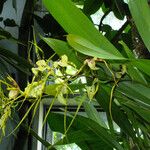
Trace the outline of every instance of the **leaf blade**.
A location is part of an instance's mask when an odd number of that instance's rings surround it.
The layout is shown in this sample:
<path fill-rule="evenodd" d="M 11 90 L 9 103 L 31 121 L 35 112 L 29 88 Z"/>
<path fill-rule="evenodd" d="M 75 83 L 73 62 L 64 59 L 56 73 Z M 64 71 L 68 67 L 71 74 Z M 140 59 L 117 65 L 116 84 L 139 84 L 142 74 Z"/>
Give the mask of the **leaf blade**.
<path fill-rule="evenodd" d="M 70 34 L 67 36 L 67 40 L 70 45 L 71 46 L 76 50 L 79 52 L 89 56 L 105 59 L 113 59 L 123 60 L 126 58 L 122 57 L 119 53 L 119 55 L 116 53 L 112 53 L 100 48 L 93 44 L 89 41 L 88 40 L 76 35 Z"/>
<path fill-rule="evenodd" d="M 101 34 L 98 31 L 94 26 L 90 20 L 69 0 L 50 0 L 52 1 L 47 0 L 43 0 L 44 5 L 45 5 L 48 10 L 58 22 L 67 32 L 71 34 L 75 34 L 84 38 L 88 40 L 95 45 L 112 53 L 120 55 L 118 54 L 120 54 L 118 50 Z M 62 12 L 63 14 L 63 15 L 61 14 Z"/>

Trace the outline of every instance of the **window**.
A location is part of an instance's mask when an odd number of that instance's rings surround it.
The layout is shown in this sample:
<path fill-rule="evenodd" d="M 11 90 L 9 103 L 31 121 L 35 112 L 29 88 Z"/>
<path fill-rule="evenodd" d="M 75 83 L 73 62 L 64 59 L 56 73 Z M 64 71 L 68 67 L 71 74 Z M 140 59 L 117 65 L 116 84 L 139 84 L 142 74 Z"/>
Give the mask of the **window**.
<path fill-rule="evenodd" d="M 41 102 L 39 112 L 38 129 L 38 135 L 44 139 L 45 140 L 52 144 L 53 144 L 62 138 L 63 135 L 62 134 L 57 132 L 53 132 L 49 127 L 48 123 L 46 122 L 43 128 L 42 129 L 42 125 L 44 118 L 44 117 L 46 114 L 48 110 L 51 100 L 51 99 L 47 98 L 49 99 L 45 99 Z M 82 150 L 74 143 L 72 144 L 65 145 L 59 146 L 57 146 L 57 150 Z M 60 112 L 60 108 L 63 108 L 63 106 L 58 103 L 55 103 L 55 105 L 52 110 L 54 112 Z M 38 140 L 37 145 L 37 150 L 46 150 L 45 146 L 43 146 Z M 76 108 L 77 107 L 73 104 L 67 108 L 70 109 L 68 110 L 75 112 Z M 82 106 L 79 113 L 83 115 L 85 115 L 85 111 L 84 113 Z"/>
<path fill-rule="evenodd" d="M 46 122 L 43 128 L 42 128 L 44 117 L 48 109 L 52 98 L 46 98 L 41 102 L 39 112 L 38 130 L 38 135 L 44 139 L 45 140 L 52 144 L 53 144 L 62 138 L 63 135 L 62 134 L 57 132 L 53 132 L 49 127 L 48 123 Z M 82 150 L 74 143 L 72 144 L 57 146 L 57 150 Z M 105 113 L 100 107 L 96 106 L 95 106 L 97 110 L 98 111 L 101 118 L 103 118 L 104 121 L 106 125 L 108 125 L 107 118 Z M 50 111 L 56 112 L 56 113 L 61 111 L 64 107 L 58 103 L 55 103 L 55 104 L 52 110 Z M 68 110 L 74 112 L 75 112 L 77 108 L 75 104 L 71 104 L 73 105 L 68 106 Z M 46 149 L 38 140 L 37 146 L 37 150 L 46 150 Z M 86 117 L 87 117 L 87 115 L 83 107 L 81 107 L 80 111 L 77 113 Z M 120 128 L 114 123 L 114 126 L 117 132 L 120 132 Z M 74 98 L 69 98 L 72 99 Z"/>

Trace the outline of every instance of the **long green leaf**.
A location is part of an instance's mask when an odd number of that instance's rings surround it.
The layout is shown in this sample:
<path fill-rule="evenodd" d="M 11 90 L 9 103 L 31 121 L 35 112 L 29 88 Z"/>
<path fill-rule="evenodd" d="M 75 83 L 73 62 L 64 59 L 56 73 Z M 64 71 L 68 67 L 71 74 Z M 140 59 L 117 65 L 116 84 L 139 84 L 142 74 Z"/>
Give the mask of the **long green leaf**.
<path fill-rule="evenodd" d="M 129 63 L 131 63 L 135 66 L 141 71 L 148 75 L 149 77 L 150 75 L 150 66 L 149 68 L 150 64 L 150 60 L 145 60 L 147 59 L 143 60 L 145 59 L 134 59 L 136 60 L 133 60 Z"/>
<path fill-rule="evenodd" d="M 146 106 L 150 107 L 150 88 L 147 87 L 143 85 L 137 83 L 129 82 L 126 82 L 119 84 L 118 88 L 116 89 L 121 92 L 128 97 L 141 104 L 142 106 L 142 104 Z"/>
<path fill-rule="evenodd" d="M 112 115 L 114 120 L 117 124 L 122 130 L 124 133 L 130 136 L 134 139 L 135 139 L 134 131 L 133 130 L 132 126 L 127 117 L 125 113 L 121 111 L 119 107 L 114 103 L 112 103 Z M 109 108 L 110 94 L 111 88 L 107 87 L 108 86 L 100 85 L 102 86 L 98 91 L 96 95 L 96 99 L 97 101 L 100 105 L 100 107 L 101 105 L 108 114 L 109 112 Z"/>
<path fill-rule="evenodd" d="M 102 118 L 102 117 L 98 111 L 94 108 L 93 104 L 88 102 L 84 102 L 84 107 L 87 114 L 89 118 L 100 124 L 102 127 L 107 128 L 107 125 L 105 123 L 104 118 Z"/>
<path fill-rule="evenodd" d="M 150 123 L 150 110 L 144 107 L 142 107 L 142 106 L 137 104 L 137 103 L 131 101 L 128 101 L 124 102 L 124 104 L 125 105 L 134 111 L 139 115 L 145 120 L 149 123 Z"/>
<path fill-rule="evenodd" d="M 73 143 L 75 142 L 82 150 L 86 150 L 93 149 L 93 150 L 101 148 L 101 150 L 112 150 L 112 148 L 108 145 L 107 145 L 94 134 L 92 133 L 94 132 L 92 132 L 87 129 L 83 129 L 83 130 L 74 131 L 68 134 L 62 139 L 55 144 L 57 145 L 62 144 Z"/>
<path fill-rule="evenodd" d="M 138 30 L 143 40 L 149 51 L 150 51 L 150 44 L 149 40 L 150 30 L 150 8 L 149 8 L 147 0 L 138 0 L 134 1 L 132 0 L 128 0 L 129 7 L 135 23 Z"/>
<path fill-rule="evenodd" d="M 65 30 L 70 34 L 74 34 L 82 37 L 86 39 L 92 43 L 96 46 L 101 48 L 102 49 L 110 52 L 110 53 L 119 55 L 120 54 L 116 48 L 101 34 L 98 31 L 94 26 L 90 20 L 82 13 L 82 11 L 77 8 L 71 1 L 72 0 L 43 0 L 43 2 L 45 6 L 52 15 Z"/>
<path fill-rule="evenodd" d="M 134 66 L 131 64 L 133 63 L 127 65 L 127 72 L 130 76 L 133 81 L 136 81 L 142 83 L 147 84 L 147 82 L 144 77 L 142 73 Z"/>
<path fill-rule="evenodd" d="M 67 40 L 68 42 L 73 48 L 81 53 L 82 53 L 89 56 L 96 57 L 104 59 L 112 59 L 123 60 L 126 59 L 119 54 L 115 53 L 111 53 L 111 51 L 108 51 L 104 49 L 100 49 L 102 48 L 96 46 L 89 41 L 79 36 L 70 34 L 67 36 Z"/>
<path fill-rule="evenodd" d="M 130 76 L 132 79 L 132 80 L 147 84 L 147 82 L 144 77 L 142 73 L 136 68 L 139 67 L 136 62 L 138 62 L 140 64 L 144 63 L 142 61 L 144 60 L 135 60 L 135 57 L 131 50 L 130 50 L 126 44 L 122 41 L 120 42 L 119 43 L 123 46 L 126 53 L 129 59 L 130 59 L 133 61 L 129 61 L 131 62 L 127 64 L 127 72 Z M 145 69 L 146 72 L 149 70 Z M 147 65 L 147 63 L 144 64 Z M 136 65 L 137 67 L 135 67 Z"/>
<path fill-rule="evenodd" d="M 114 140 L 112 136 L 109 132 L 94 121 L 91 120 L 91 119 L 83 117 L 78 115 L 74 121 L 74 122 L 71 127 L 70 129 L 71 131 L 76 130 L 74 131 L 85 129 L 93 132 L 92 133 L 93 135 L 94 133 L 96 137 L 100 138 L 100 140 L 101 140 L 105 143 L 109 145 L 109 146 L 113 148 L 114 147 L 119 150 L 122 150 L 122 147 Z M 50 126 L 50 127 L 52 130 L 56 130 L 63 133 L 64 129 L 63 125 L 64 119 L 63 121 L 64 117 L 62 114 L 58 114 L 50 113 L 48 117 L 48 122 Z M 71 117 L 68 116 L 67 119 L 67 124 L 71 121 Z M 74 142 L 76 142 L 75 140 Z"/>

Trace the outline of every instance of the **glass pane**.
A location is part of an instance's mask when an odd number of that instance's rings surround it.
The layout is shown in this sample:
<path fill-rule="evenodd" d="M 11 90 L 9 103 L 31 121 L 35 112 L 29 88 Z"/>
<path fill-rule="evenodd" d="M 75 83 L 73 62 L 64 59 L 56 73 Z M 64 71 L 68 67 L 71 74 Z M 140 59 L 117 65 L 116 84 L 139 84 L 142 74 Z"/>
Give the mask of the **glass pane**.
<path fill-rule="evenodd" d="M 45 133 L 46 131 L 45 135 L 45 139 L 52 144 L 53 144 L 60 140 L 63 136 L 62 134 L 58 132 L 53 132 L 49 127 L 47 123 L 46 126 Z M 56 147 L 57 150 L 81 150 L 80 147 L 78 147 L 75 143 L 71 143 L 73 144 L 61 145 Z M 43 146 L 43 150 L 46 150 L 45 146 L 44 148 Z"/>

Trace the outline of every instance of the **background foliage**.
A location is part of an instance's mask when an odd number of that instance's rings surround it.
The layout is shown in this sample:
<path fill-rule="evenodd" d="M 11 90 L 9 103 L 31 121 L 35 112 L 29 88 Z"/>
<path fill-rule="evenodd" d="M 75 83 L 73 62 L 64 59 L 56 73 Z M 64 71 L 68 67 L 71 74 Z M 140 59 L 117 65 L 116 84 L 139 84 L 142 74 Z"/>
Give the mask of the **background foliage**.
<path fill-rule="evenodd" d="M 2 81 L 1 79 L 0 115 L 1 117 L 0 124 L 3 134 L 5 133 L 5 128 L 7 120 L 19 106 L 20 111 L 25 104 L 26 108 L 24 113 L 21 111 L 20 121 L 14 131 L 19 128 L 25 128 L 19 125 L 24 122 L 26 117 L 32 112 L 31 123 L 40 102 L 46 96 L 54 96 L 44 121 L 47 120 L 52 131 L 56 131 L 64 134 L 63 139 L 52 145 L 38 137 L 35 132 L 30 129 L 32 135 L 34 136 L 50 149 L 56 149 L 58 145 L 75 143 L 82 149 L 124 149 L 150 149 L 150 136 L 149 134 L 150 130 L 149 126 L 150 120 L 150 98 L 149 91 L 150 71 L 149 64 L 150 52 L 149 41 L 150 25 L 149 21 L 150 15 L 149 3 L 145 0 L 138 0 L 135 2 L 128 0 L 128 2 L 117 0 L 75 0 L 71 2 L 70 0 L 43 0 L 43 3 L 49 13 L 44 14 L 42 18 L 34 9 L 38 6 L 34 0 L 30 6 L 26 1 L 26 8 L 30 9 L 31 13 L 23 13 L 23 16 L 28 16 L 32 21 L 28 24 L 24 24 L 23 17 L 21 26 L 24 27 L 28 26 L 28 32 L 32 35 L 29 39 L 19 35 L 19 39 L 16 39 L 9 33 L 2 28 L 0 30 L 0 34 L 1 40 L 5 39 L 14 41 L 25 47 L 24 59 L 22 54 L 19 56 L 3 48 L 0 48 L 0 59 L 5 63 L 12 65 L 17 69 L 20 70 L 23 77 L 28 77 L 24 74 L 32 75 L 27 85 L 24 79 L 24 86 L 7 75 L 7 70 L 5 66 L 1 73 Z M 104 20 L 111 11 L 120 20 L 126 20 L 123 26 L 117 30 L 113 30 L 110 25 L 103 24 Z M 100 8 L 104 14 L 99 24 L 95 27 L 90 16 L 97 12 Z M 63 106 L 62 113 L 49 113 L 55 101 L 58 101 Z M 68 98 L 70 94 L 75 96 L 73 100 L 77 106 L 75 113 L 69 112 L 67 106 L 71 103 Z M 33 19 L 40 26 L 44 34 L 39 36 L 40 40 L 37 40 L 37 30 L 31 27 Z M 99 106 L 106 113 L 107 123 L 99 116 L 95 106 Z M 1 18 L 5 26 L 17 26 L 13 20 L 8 19 L 4 20 Z M 81 116 L 78 112 L 83 106 L 88 117 Z M 82 83 L 80 77 L 85 77 L 86 83 Z M 114 122 L 118 125 L 119 131 L 114 128 Z M 71 67 L 74 72 L 68 72 L 68 67 Z M 13 1 L 13 6 L 16 10 L 15 3 L 18 1 Z M 3 1 L 1 7 L 1 12 L 5 1 Z M 20 35 L 24 32 L 20 29 Z M 35 53 L 35 59 L 31 56 Z M 47 85 L 47 81 L 53 84 Z M 75 6 L 80 6 L 81 10 Z"/>

